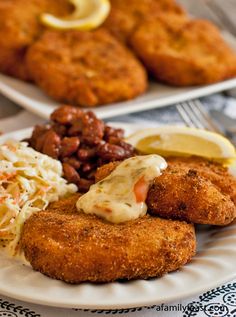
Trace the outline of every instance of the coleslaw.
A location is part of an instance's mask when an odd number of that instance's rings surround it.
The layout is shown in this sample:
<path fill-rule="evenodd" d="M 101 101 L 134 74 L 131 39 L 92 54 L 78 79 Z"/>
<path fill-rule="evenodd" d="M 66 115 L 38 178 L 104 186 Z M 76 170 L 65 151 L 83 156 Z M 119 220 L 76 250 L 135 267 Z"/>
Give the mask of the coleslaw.
<path fill-rule="evenodd" d="M 23 224 L 35 212 L 46 209 L 50 202 L 56 201 L 60 198 L 77 191 L 77 186 L 73 184 L 67 184 L 67 182 L 62 176 L 63 173 L 62 164 L 58 161 L 36 151 L 28 146 L 26 142 L 8 141 L 0 146 L 0 241 L 4 244 L 8 246 L 9 250 L 12 254 L 17 253 L 17 248 Z"/>

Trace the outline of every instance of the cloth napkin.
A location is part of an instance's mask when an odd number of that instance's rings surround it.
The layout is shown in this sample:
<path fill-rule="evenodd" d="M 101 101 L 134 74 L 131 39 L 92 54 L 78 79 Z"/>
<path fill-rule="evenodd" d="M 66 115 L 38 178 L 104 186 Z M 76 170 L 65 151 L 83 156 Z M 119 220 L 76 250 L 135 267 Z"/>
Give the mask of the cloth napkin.
<path fill-rule="evenodd" d="M 117 310 L 92 310 L 64 309 L 50 307 L 32 304 L 9 298 L 0 294 L 0 317 L 70 317 L 113 316 L 142 317 L 214 317 L 219 316 L 232 317 L 236 317 L 236 268 L 235 271 L 235 279 L 206 292 L 187 299 L 171 303 L 165 303 L 146 307 Z M 28 127 L 37 124 L 43 123 L 44 120 L 22 109 L 0 95 L 0 131 L 4 133 Z M 125 115 L 110 119 L 109 121 L 146 124 L 183 124 L 183 123 L 174 105 L 173 106 L 157 109 L 138 113 Z M 218 94 L 209 97 L 203 98 L 202 101 L 208 110 L 213 109 L 221 110 L 232 117 L 236 118 L 236 100 L 232 98 Z"/>

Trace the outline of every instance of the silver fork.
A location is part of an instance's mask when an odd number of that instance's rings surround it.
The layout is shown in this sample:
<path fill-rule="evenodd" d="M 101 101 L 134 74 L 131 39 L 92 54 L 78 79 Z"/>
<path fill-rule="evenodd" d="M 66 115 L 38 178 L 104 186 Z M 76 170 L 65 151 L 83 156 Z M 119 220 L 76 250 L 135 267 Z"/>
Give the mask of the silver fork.
<path fill-rule="evenodd" d="M 181 117 L 186 125 L 186 126 L 209 130 L 210 131 L 218 133 L 227 137 L 228 136 L 223 133 L 223 130 L 218 127 L 212 119 L 208 112 L 205 110 L 204 106 L 199 99 L 195 99 L 197 100 L 192 100 L 184 102 L 182 102 L 176 105 L 176 107 Z M 232 143 L 236 148 L 236 139 L 235 135 L 230 135 L 232 136 L 227 135 L 229 136 Z"/>
<path fill-rule="evenodd" d="M 185 124 L 189 127 L 195 127 L 200 129 L 204 129 L 222 134 L 222 132 L 218 127 L 212 120 L 210 116 L 206 110 L 205 111 L 204 106 L 199 99 L 195 99 L 197 100 L 192 100 L 184 102 L 182 102 L 176 105 L 176 107 L 179 113 Z"/>

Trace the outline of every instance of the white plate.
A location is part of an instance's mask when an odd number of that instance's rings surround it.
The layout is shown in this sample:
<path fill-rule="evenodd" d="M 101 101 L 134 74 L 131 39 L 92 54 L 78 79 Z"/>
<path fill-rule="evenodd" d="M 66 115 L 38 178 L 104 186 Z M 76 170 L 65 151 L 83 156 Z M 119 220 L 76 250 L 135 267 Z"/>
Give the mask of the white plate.
<path fill-rule="evenodd" d="M 106 118 L 134 112 L 138 112 L 160 107 L 166 106 L 187 100 L 201 97 L 236 87 L 236 78 L 210 85 L 195 87 L 176 88 L 155 83 L 151 83 L 147 92 L 142 96 L 130 101 L 112 104 L 93 109 L 99 118 Z M 44 94 L 37 86 L 0 74 L 0 92 L 5 96 L 14 102 L 20 105 L 29 111 L 47 119 L 51 113 L 59 104 Z M 225 32 L 223 35 L 226 41 L 236 50 L 236 39 L 231 35 Z"/>
<path fill-rule="evenodd" d="M 161 278 L 152 279 L 147 281 L 140 280 L 123 283 L 92 284 L 86 283 L 79 285 L 71 285 L 52 279 L 32 270 L 30 266 L 24 265 L 18 261 L 0 254 L 0 294 L 28 302 L 52 306 L 72 308 L 101 309 L 114 309 L 144 306 L 155 304 L 165 303 L 193 295 L 210 289 L 235 277 L 236 270 L 235 266 L 236 260 L 236 224 L 221 228 L 216 228 L 205 226 L 200 226 L 197 231 L 198 243 L 197 254 L 190 263 L 179 270 L 179 271 L 167 274 Z M 0 143 L 11 137 L 18 140 L 29 136 L 31 129 L 19 131 L 0 137 Z M 123 126 L 129 133 L 135 130 L 141 126 L 127 124 Z M 119 122 L 118 126 L 123 127 Z"/>
<path fill-rule="evenodd" d="M 93 109 L 99 118 L 106 118 L 134 112 L 138 112 L 166 106 L 187 100 L 209 95 L 214 93 L 236 87 L 236 79 L 232 79 L 215 84 L 206 86 L 191 88 L 177 88 L 151 83 L 148 91 L 142 96 L 130 101 L 108 105 Z M 0 74 L 0 92 L 14 102 L 20 105 L 27 110 L 47 119 L 51 113 L 59 104 L 54 101 L 45 95 L 37 86 Z"/>

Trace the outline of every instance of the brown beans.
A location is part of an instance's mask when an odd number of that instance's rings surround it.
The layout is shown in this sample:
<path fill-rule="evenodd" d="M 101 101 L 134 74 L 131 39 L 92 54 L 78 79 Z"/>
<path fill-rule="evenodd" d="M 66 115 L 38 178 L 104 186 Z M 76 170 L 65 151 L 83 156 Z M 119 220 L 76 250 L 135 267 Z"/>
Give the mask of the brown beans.
<path fill-rule="evenodd" d="M 61 137 L 62 137 L 66 136 L 67 132 L 67 127 L 58 123 L 54 123 L 56 124 L 53 124 L 51 128 Z"/>
<path fill-rule="evenodd" d="M 87 163 L 83 164 L 82 168 L 82 172 L 86 174 L 91 172 L 95 167 L 96 169 L 96 165 L 91 163 Z"/>
<path fill-rule="evenodd" d="M 53 158 L 57 159 L 59 155 L 60 138 L 53 130 L 48 130 L 43 136 L 43 142 L 42 153 L 43 153 Z"/>
<path fill-rule="evenodd" d="M 94 181 L 93 180 L 89 180 L 87 179 L 81 178 L 79 182 L 79 190 L 83 192 L 87 192 L 89 189 L 92 184 L 93 186 Z"/>
<path fill-rule="evenodd" d="M 77 137 L 64 137 L 61 143 L 60 154 L 61 157 L 63 158 L 68 157 L 75 153 L 77 151 L 80 144 L 80 139 Z"/>
<path fill-rule="evenodd" d="M 30 144 L 32 146 L 38 151 L 41 152 L 43 151 L 43 147 L 45 139 L 45 132 L 43 133 L 36 138 L 36 139 L 31 141 Z M 35 145 L 33 146 L 34 143 Z M 35 140 L 35 143 L 34 142 Z"/>
<path fill-rule="evenodd" d="M 96 155 L 97 149 L 95 148 L 90 148 L 84 149 L 86 148 L 82 148 L 78 150 L 77 154 L 78 158 L 82 161 L 86 161 L 92 158 Z"/>
<path fill-rule="evenodd" d="M 91 112 L 87 112 L 83 117 L 82 119 L 83 127 L 82 133 L 83 139 L 87 145 L 97 145 L 103 137 L 104 136 L 104 132 L 105 126 L 104 122 L 96 118 L 95 114 Z"/>
<path fill-rule="evenodd" d="M 67 157 L 62 160 L 64 161 L 62 162 L 67 163 L 73 167 L 77 170 L 81 167 L 81 163 L 77 158 L 72 156 L 73 157 Z"/>
<path fill-rule="evenodd" d="M 111 161 L 122 160 L 125 156 L 125 151 L 122 147 L 115 145 L 107 143 L 99 147 L 98 151 L 98 155 L 101 156 L 102 159 L 106 161 Z"/>
<path fill-rule="evenodd" d="M 78 173 L 75 168 L 74 168 L 70 165 L 66 163 L 63 163 L 63 170 L 65 178 L 67 179 L 69 183 L 72 183 L 79 184 L 80 178 L 79 174 Z"/>
<path fill-rule="evenodd" d="M 105 123 L 97 118 L 93 112 L 85 112 L 80 109 L 69 106 L 62 106 L 52 113 L 51 117 L 51 121 L 48 125 L 40 126 L 36 126 L 29 141 L 30 146 L 43 153 L 60 160 L 63 164 L 64 177 L 70 182 L 74 183 L 79 187 L 79 191 L 85 192 L 94 182 L 96 169 L 103 164 L 108 162 L 117 160 L 121 161 L 134 155 L 134 150 L 132 146 L 123 141 L 124 131 L 121 129 L 116 129 L 105 125 Z"/>
<path fill-rule="evenodd" d="M 124 137 L 124 130 L 122 129 L 116 129 L 109 126 L 106 126 L 105 129 L 104 135 L 104 139 L 107 141 L 109 141 L 109 138 L 114 137 L 120 139 Z"/>
<path fill-rule="evenodd" d="M 33 131 L 31 138 L 29 139 L 29 143 L 31 147 L 35 148 L 36 150 L 40 151 L 42 150 L 43 142 L 43 138 L 41 138 L 43 136 L 46 131 L 47 133 L 48 129 L 46 126 L 42 126 L 36 125 Z M 41 139 L 41 142 L 39 139 L 40 137 Z"/>
<path fill-rule="evenodd" d="M 125 154 L 124 157 L 127 158 L 131 156 L 132 156 L 132 155 L 134 151 L 134 149 L 132 145 L 127 143 L 121 139 L 120 139 L 116 137 L 112 137 L 109 139 L 109 143 L 112 144 L 117 145 L 121 147 L 125 150 Z"/>
<path fill-rule="evenodd" d="M 73 136 L 80 135 L 82 133 L 83 127 L 82 122 L 80 121 L 76 121 L 72 123 L 72 125 L 69 130 L 68 133 L 69 136 Z"/>
<path fill-rule="evenodd" d="M 55 122 L 59 123 L 63 125 L 71 124 L 74 121 L 82 117 L 83 115 L 83 111 L 78 108 L 73 107 L 68 105 L 65 105 L 60 107 L 52 113 L 50 119 Z"/>

